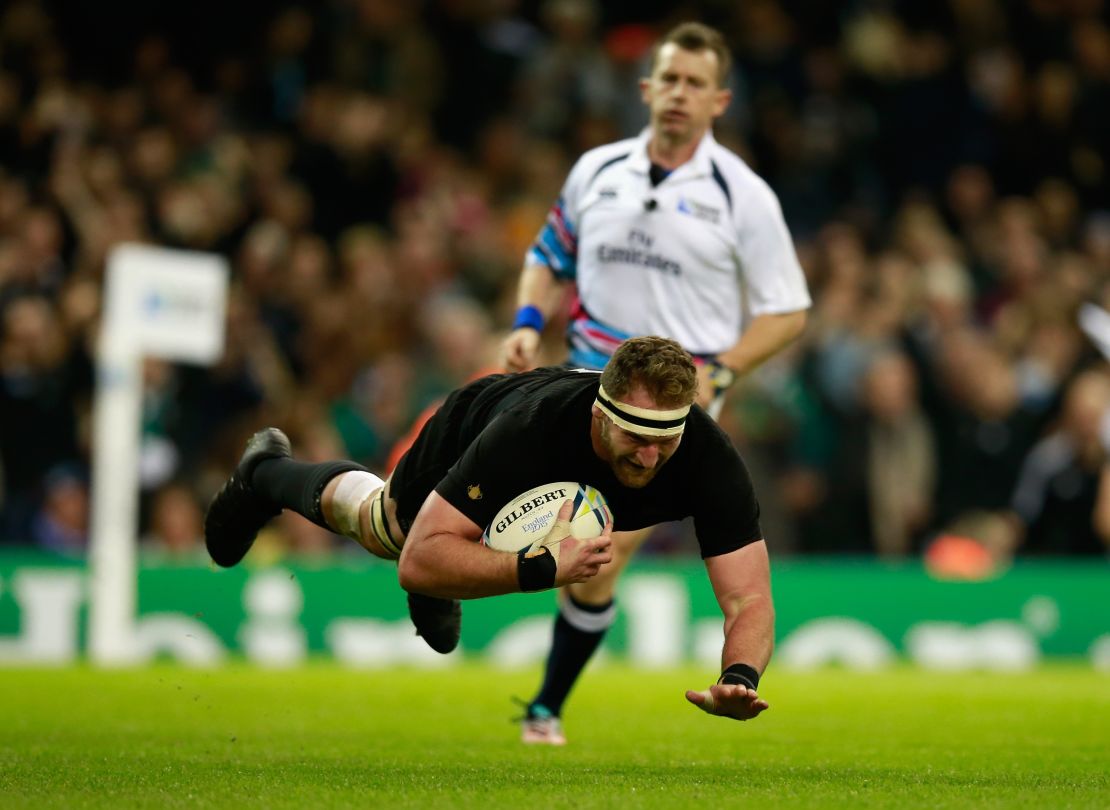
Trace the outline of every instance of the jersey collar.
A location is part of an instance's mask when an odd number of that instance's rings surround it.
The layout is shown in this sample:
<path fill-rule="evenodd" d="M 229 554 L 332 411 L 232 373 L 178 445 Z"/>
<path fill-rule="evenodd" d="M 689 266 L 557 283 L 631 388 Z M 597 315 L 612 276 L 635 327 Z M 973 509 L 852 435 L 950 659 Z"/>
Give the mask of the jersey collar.
<path fill-rule="evenodd" d="M 711 156 L 716 143 L 711 130 L 707 130 L 700 142 L 691 160 L 675 169 L 670 176 L 680 177 L 685 175 L 698 176 L 708 176 L 712 174 Z M 647 175 L 650 169 L 651 162 L 648 153 L 648 143 L 651 137 L 651 131 L 650 126 L 644 128 L 636 139 L 636 144 L 627 164 L 630 170 L 640 174 Z"/>

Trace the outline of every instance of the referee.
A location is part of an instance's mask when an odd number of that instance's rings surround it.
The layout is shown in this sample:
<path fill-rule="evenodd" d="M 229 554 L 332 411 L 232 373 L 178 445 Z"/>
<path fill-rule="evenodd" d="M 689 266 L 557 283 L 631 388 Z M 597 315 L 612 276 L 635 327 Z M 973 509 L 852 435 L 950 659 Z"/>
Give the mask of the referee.
<path fill-rule="evenodd" d="M 802 332 L 811 300 L 775 193 L 738 156 L 716 142 L 710 127 L 729 105 L 730 54 L 719 31 L 698 23 L 683 23 L 666 34 L 655 48 L 649 77 L 640 80 L 641 97 L 649 111 L 649 125 L 638 137 L 595 148 L 578 159 L 527 257 L 520 281 L 516 321 L 503 347 L 504 368 L 518 372 L 534 367 L 542 329 L 561 303 L 565 285 L 575 285 L 577 294 L 567 332 L 570 365 L 602 369 L 619 344 L 628 337 L 652 334 L 673 338 L 695 357 L 699 367 L 699 402 L 716 417 L 731 383 L 782 349 Z M 647 532 L 614 533 L 614 560 L 591 580 L 563 589 L 543 684 L 526 711 L 522 736 L 524 742 L 564 744 L 561 710 L 571 688 L 615 618 L 614 596 L 617 578 Z"/>

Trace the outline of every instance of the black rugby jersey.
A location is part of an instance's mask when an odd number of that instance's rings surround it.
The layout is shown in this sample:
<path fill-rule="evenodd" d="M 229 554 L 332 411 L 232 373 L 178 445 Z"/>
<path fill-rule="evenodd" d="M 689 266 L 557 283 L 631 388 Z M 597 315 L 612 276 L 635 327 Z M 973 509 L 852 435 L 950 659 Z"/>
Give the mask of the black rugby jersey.
<path fill-rule="evenodd" d="M 599 387 L 600 374 L 557 367 L 517 374 L 487 376 L 452 393 L 425 427 L 398 465 L 391 480 L 391 493 L 398 503 L 398 514 L 407 530 L 431 489 L 484 529 L 503 505 L 529 489 L 555 481 L 576 481 L 595 486 L 606 498 L 614 514 L 614 530 L 626 531 L 693 516 L 702 558 L 725 554 L 762 538 L 758 504 L 749 473 L 726 433 L 698 406 L 691 409 L 679 447 L 646 487 L 636 489 L 622 485 L 605 462 L 594 453 L 590 437 L 591 407 Z"/>

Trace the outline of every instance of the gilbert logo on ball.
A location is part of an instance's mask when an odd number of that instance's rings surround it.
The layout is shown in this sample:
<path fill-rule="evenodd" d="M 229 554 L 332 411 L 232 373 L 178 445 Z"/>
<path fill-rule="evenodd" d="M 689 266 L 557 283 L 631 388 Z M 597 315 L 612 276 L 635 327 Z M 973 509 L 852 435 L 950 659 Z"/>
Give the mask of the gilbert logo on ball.
<path fill-rule="evenodd" d="M 588 539 L 600 536 L 612 515 L 605 497 L 594 487 L 576 482 L 555 482 L 528 490 L 510 501 L 497 513 L 483 535 L 482 542 L 491 548 L 516 553 L 544 537 L 555 523 L 560 509 L 565 501 L 572 500 L 573 506 L 570 521 L 571 535 L 579 539 Z"/>

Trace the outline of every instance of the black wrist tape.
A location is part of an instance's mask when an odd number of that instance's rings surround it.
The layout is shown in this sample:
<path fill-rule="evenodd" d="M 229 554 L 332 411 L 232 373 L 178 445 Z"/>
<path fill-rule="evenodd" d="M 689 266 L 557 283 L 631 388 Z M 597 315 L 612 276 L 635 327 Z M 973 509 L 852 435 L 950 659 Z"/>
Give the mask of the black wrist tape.
<path fill-rule="evenodd" d="M 728 666 L 722 673 L 718 680 L 717 684 L 742 684 L 753 690 L 758 687 L 760 676 L 757 670 L 746 664 L 739 663 Z"/>
<path fill-rule="evenodd" d="M 519 585 L 522 592 L 532 592 L 546 590 L 554 587 L 556 578 L 557 562 L 547 547 L 542 547 L 537 551 L 531 552 L 527 549 L 522 549 L 517 555 L 518 559 L 517 568 Z"/>

